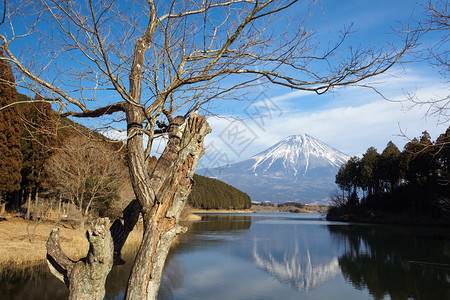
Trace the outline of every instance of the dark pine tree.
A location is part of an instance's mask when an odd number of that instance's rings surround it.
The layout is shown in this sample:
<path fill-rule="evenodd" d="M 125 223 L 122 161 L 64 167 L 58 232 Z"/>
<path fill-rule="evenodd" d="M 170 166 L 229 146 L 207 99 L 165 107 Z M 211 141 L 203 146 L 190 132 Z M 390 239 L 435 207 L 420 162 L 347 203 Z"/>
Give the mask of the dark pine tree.
<path fill-rule="evenodd" d="M 436 143 L 436 156 L 438 160 L 440 165 L 439 176 L 439 184 L 445 186 L 450 186 L 450 126 L 446 131 L 446 132 L 442 134 L 437 138 Z"/>
<path fill-rule="evenodd" d="M 437 188 L 440 195 L 437 199 L 437 205 L 438 209 L 441 214 L 445 218 L 450 222 L 450 156 L 450 127 L 448 127 L 445 133 L 441 134 L 436 141 L 436 157 L 439 162 L 438 178 L 437 180 L 438 186 Z"/>
<path fill-rule="evenodd" d="M 6 61 L 0 60 L 0 108 L 2 109 L 0 112 L 0 196 L 16 209 L 20 204 L 18 192 L 20 188 L 21 177 L 22 155 L 20 145 L 23 124 L 19 115 L 19 107 L 16 105 L 9 105 L 16 102 L 17 92 L 15 85 L 15 80 L 11 66 Z M 4 53 L 0 50 L 0 55 L 4 57 Z"/>
<path fill-rule="evenodd" d="M 401 177 L 401 171 L 400 167 L 401 153 L 397 146 L 396 146 L 391 140 L 381 154 L 380 158 L 379 167 L 379 174 L 382 180 L 382 184 L 383 192 L 392 192 L 398 185 L 400 181 Z"/>
<path fill-rule="evenodd" d="M 58 120 L 52 109 L 50 104 L 45 102 L 39 102 L 40 96 L 35 97 L 36 102 L 28 103 L 20 108 L 24 121 L 24 129 L 22 137 L 21 148 L 23 156 L 23 164 L 21 173 L 22 177 L 21 187 L 24 192 L 24 196 L 28 201 L 35 200 L 37 196 L 42 189 L 44 183 L 48 178 L 44 168 L 45 163 L 50 156 L 55 152 L 55 149 L 59 144 L 57 137 Z M 26 97 L 20 94 L 19 97 Z"/>
<path fill-rule="evenodd" d="M 435 150 L 429 134 L 425 130 L 419 139 L 415 138 L 405 145 L 403 153 L 404 164 L 406 167 L 405 177 L 408 182 L 419 186 L 424 187 L 431 182 L 437 169 L 437 164 L 438 162 L 434 150 Z"/>
<path fill-rule="evenodd" d="M 380 156 L 376 149 L 373 147 L 369 147 L 366 152 L 363 156 L 361 160 L 361 180 L 363 189 L 367 190 L 368 194 L 368 197 L 372 202 L 374 195 L 379 194 L 380 185 L 379 182 L 379 172 L 378 167 Z"/>
<path fill-rule="evenodd" d="M 24 130 L 22 136 L 21 149 L 23 157 L 21 189 L 22 188 L 24 200 L 26 199 L 27 203 L 27 213 L 26 218 L 30 217 L 30 208 L 31 202 L 35 202 L 38 198 L 39 193 L 42 191 L 44 184 L 48 179 L 44 166 L 46 162 L 60 144 L 57 137 L 58 120 L 56 115 L 51 107 L 50 103 L 44 102 L 40 102 L 41 98 L 38 94 L 35 98 L 36 102 L 31 102 L 21 106 L 21 114 L 24 121 Z M 23 95 L 19 95 L 19 99 L 27 97 Z"/>

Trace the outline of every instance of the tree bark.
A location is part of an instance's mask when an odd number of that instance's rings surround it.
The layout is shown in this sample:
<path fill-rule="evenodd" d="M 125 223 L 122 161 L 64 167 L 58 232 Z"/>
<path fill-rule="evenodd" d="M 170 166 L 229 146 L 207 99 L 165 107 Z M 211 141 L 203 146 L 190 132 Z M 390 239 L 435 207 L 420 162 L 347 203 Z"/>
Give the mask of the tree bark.
<path fill-rule="evenodd" d="M 169 130 L 169 141 L 163 153 L 158 160 L 149 179 L 150 188 L 155 194 L 154 199 L 144 201 L 151 204 L 142 205 L 142 209 L 144 224 L 144 233 L 143 240 L 136 257 L 129 280 L 125 299 L 156 299 L 158 293 L 162 272 L 168 252 L 176 236 L 187 230 L 178 224 L 180 215 L 192 187 L 193 181 L 193 175 L 198 162 L 204 152 L 203 143 L 204 138 L 211 130 L 205 119 L 197 114 L 192 114 L 187 122 L 171 124 Z"/>
<path fill-rule="evenodd" d="M 47 251 L 47 261 L 52 273 L 69 287 L 69 300 L 84 299 L 102 300 L 105 295 L 105 285 L 106 279 L 113 265 L 113 242 L 110 232 L 107 227 L 109 222 L 108 218 L 100 218 L 87 232 L 87 236 L 90 245 L 87 257 L 83 258 L 76 262 L 69 259 L 62 250 L 59 243 L 59 229 L 53 229 L 46 243 Z"/>
<path fill-rule="evenodd" d="M 30 220 L 31 218 L 31 191 L 30 191 L 27 198 L 27 210 L 25 218 L 26 220 Z"/>
<path fill-rule="evenodd" d="M 88 256 L 76 262 L 68 258 L 61 249 L 59 242 L 59 231 L 55 228 L 51 233 L 46 244 L 47 248 L 47 261 L 53 274 L 67 285 L 70 291 L 69 299 L 103 299 L 105 292 L 105 281 L 114 263 L 119 264 L 123 263 L 120 254 L 122 248 L 129 234 L 134 227 L 141 212 L 144 220 L 144 236 L 136 257 L 129 280 L 125 299 L 156 299 L 166 258 L 173 241 L 178 234 L 184 233 L 186 229 L 178 224 L 180 215 L 193 185 L 193 175 L 198 162 L 204 152 L 203 143 L 204 138 L 211 130 L 205 118 L 193 113 L 187 122 L 180 122 L 170 125 L 168 145 L 154 167 L 147 174 L 146 181 L 133 185 L 138 191 L 141 186 L 145 187 L 146 191 L 138 193 L 141 197 L 150 191 L 153 198 L 144 201 L 134 200 L 124 210 L 122 220 L 116 220 L 109 230 L 105 229 L 109 219 L 98 219 L 95 225 L 86 232 L 90 245 Z M 142 176 L 144 170 L 148 172 L 144 159 L 140 160 L 139 151 L 131 153 L 134 157 L 129 166 L 139 168 Z M 134 165 L 137 161 L 143 164 Z M 135 180 L 144 177 L 136 176 Z"/>

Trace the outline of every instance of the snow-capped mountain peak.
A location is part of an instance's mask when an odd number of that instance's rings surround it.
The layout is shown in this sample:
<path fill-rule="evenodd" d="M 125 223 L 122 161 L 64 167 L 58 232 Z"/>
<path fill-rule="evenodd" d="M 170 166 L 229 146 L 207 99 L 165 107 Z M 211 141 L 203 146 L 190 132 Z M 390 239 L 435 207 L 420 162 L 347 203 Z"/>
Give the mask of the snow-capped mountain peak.
<path fill-rule="evenodd" d="M 331 166 L 338 167 L 347 161 L 349 157 L 341 152 L 306 134 L 300 134 L 287 137 L 266 150 L 256 155 L 251 158 L 254 162 L 252 166 L 252 171 L 257 175 L 262 175 L 270 173 L 282 173 L 296 177 L 306 174 L 310 168 L 314 168 Z"/>
<path fill-rule="evenodd" d="M 329 200 L 330 193 L 336 188 L 335 181 L 335 176 L 339 169 L 350 157 L 318 140 L 306 134 L 288 136 L 264 151 L 246 160 L 218 168 L 197 170 L 199 174 L 214 177 L 240 189 L 250 195 L 253 201 L 279 203 L 293 201 L 304 203 L 319 203 L 326 204 Z"/>

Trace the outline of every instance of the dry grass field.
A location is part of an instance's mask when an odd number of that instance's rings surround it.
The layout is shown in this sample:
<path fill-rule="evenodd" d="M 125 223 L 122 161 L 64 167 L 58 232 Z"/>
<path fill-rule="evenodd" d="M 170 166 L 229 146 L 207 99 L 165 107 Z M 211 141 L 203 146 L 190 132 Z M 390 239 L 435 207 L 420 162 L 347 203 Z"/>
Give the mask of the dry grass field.
<path fill-rule="evenodd" d="M 0 221 L 0 267 L 27 266 L 41 263 L 45 261 L 46 253 L 45 243 L 51 230 L 57 226 L 60 230 L 60 240 L 62 249 L 71 259 L 76 260 L 87 255 L 88 248 L 88 242 L 85 236 L 86 231 L 79 228 L 68 223 L 58 223 L 48 220 L 39 224 L 36 228 L 35 234 L 33 239 L 33 231 L 36 223 L 17 217 L 6 215 L 6 220 Z M 138 223 L 137 227 L 133 231 L 130 235 L 124 247 L 125 250 L 128 245 L 133 245 L 140 241 L 142 234 L 142 224 Z"/>

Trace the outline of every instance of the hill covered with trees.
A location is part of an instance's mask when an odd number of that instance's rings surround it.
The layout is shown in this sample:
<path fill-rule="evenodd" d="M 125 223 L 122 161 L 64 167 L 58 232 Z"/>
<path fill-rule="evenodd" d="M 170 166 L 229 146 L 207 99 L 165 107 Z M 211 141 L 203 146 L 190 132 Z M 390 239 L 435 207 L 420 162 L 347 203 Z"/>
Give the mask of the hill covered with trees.
<path fill-rule="evenodd" d="M 421 137 L 413 139 L 405 145 L 402 152 L 390 141 L 380 155 L 375 148 L 370 147 L 361 158 L 353 157 L 344 165 L 340 169 L 336 176 L 336 182 L 340 188 L 342 193 L 334 196 L 332 205 L 326 219 L 333 220 L 384 223 L 403 223 L 441 225 L 450 224 L 450 127 L 433 142 L 427 132 L 423 132 Z"/>
<path fill-rule="evenodd" d="M 245 193 L 230 185 L 218 180 L 195 174 L 194 175 L 194 185 L 191 194 L 189 195 L 188 202 L 193 208 L 208 209 L 249 209 L 251 206 L 251 198 Z"/>
<path fill-rule="evenodd" d="M 21 104 L 15 105 L 17 112 L 17 117 L 22 129 L 14 134 L 19 141 L 18 145 L 20 162 L 15 169 L 19 175 L 18 183 L 14 188 L 0 195 L 8 210 L 25 213 L 25 218 L 41 218 L 56 207 L 67 216 L 66 208 L 61 209 L 61 204 L 68 203 L 72 205 L 71 210 L 78 218 L 93 213 L 112 217 L 121 210 L 118 204 L 120 192 L 127 175 L 125 156 L 121 148 L 123 143 L 108 139 L 104 136 L 67 118 L 60 118 L 48 103 L 40 101 L 38 95 L 35 102 L 25 101 L 27 97 L 18 93 L 16 97 Z M 4 164 L 0 164 L 0 173 L 7 173 Z M 117 206 L 119 210 L 110 209 Z M 0 124 L 7 125 L 4 121 Z"/>
<path fill-rule="evenodd" d="M 23 213 L 26 219 L 42 219 L 52 210 L 58 209 L 60 215 L 68 213 L 62 204 L 70 204 L 76 214 L 85 217 L 93 211 L 97 214 L 113 216 L 116 212 L 113 208 L 120 212 L 122 208 L 118 204 L 119 194 L 127 175 L 126 163 L 122 142 L 114 141 L 67 118 L 59 117 L 50 104 L 37 95 L 32 99 L 18 92 L 14 85 L 15 81 L 11 67 L 6 61 L 0 60 L 0 104 L 1 110 L 0 119 L 0 213 L 6 210 Z M 0 57 L 4 54 L 0 51 Z"/>

